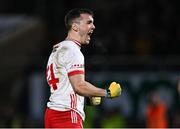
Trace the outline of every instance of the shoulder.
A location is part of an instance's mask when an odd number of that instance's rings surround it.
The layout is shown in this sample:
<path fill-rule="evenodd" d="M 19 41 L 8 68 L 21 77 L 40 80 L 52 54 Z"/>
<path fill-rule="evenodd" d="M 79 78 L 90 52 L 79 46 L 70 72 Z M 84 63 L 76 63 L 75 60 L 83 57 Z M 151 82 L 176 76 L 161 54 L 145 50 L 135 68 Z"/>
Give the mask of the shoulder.
<path fill-rule="evenodd" d="M 63 41 L 53 46 L 53 50 L 54 48 L 57 52 L 57 53 L 61 52 L 59 53 L 64 53 L 70 51 L 68 50 L 73 50 L 71 43 L 70 43 L 67 41 Z"/>
<path fill-rule="evenodd" d="M 58 46 L 58 51 L 60 52 L 64 51 L 62 52 L 67 51 L 73 52 L 72 51 L 76 50 L 72 42 L 73 41 L 63 41 L 59 43 Z"/>
<path fill-rule="evenodd" d="M 72 56 L 77 55 L 75 54 L 79 53 L 79 51 L 75 45 L 74 45 L 73 41 L 65 41 L 67 40 L 63 41 L 59 43 L 55 46 L 56 48 L 57 54 L 62 57 L 62 56 L 67 58 L 68 55 L 68 57 Z"/>
<path fill-rule="evenodd" d="M 74 46 L 74 42 L 69 40 L 65 40 L 59 43 L 61 45 L 69 48 L 73 48 Z"/>

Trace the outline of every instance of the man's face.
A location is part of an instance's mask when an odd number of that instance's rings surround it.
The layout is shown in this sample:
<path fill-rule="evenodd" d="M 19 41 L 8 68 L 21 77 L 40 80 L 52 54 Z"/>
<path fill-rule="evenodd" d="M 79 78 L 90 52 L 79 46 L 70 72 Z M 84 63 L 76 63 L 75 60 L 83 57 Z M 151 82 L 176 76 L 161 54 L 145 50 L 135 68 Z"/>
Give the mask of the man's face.
<path fill-rule="evenodd" d="M 81 14 L 81 19 L 78 27 L 78 31 L 81 41 L 79 41 L 83 44 L 89 44 L 91 37 L 91 33 L 92 35 L 94 28 L 95 30 L 95 27 L 93 23 L 93 17 L 91 15 L 87 14 Z"/>

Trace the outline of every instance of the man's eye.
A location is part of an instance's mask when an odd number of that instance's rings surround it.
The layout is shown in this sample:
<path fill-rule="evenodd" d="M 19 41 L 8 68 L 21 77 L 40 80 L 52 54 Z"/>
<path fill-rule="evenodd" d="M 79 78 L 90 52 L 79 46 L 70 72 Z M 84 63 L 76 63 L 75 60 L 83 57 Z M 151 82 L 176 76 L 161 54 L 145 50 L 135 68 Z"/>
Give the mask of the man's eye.
<path fill-rule="evenodd" d="M 91 21 L 86 22 L 89 24 L 90 24 L 93 22 Z"/>

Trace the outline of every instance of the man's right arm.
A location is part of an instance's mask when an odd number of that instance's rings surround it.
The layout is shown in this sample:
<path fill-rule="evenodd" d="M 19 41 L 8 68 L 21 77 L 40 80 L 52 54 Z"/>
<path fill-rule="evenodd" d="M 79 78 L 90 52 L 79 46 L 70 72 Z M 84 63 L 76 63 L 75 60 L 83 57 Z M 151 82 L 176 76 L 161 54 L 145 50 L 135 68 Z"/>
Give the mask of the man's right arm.
<path fill-rule="evenodd" d="M 104 97 L 110 97 L 108 98 L 118 97 L 121 93 L 121 88 L 119 84 L 114 82 L 110 84 L 109 88 L 107 89 L 105 89 L 99 88 L 86 81 L 85 80 L 84 74 L 75 74 L 77 75 L 69 76 L 69 78 L 70 82 L 73 87 L 74 91 L 78 94 L 82 96 L 86 96 L 91 97 L 95 96 Z"/>
<path fill-rule="evenodd" d="M 86 81 L 85 82 L 84 75 L 82 74 L 75 74 L 77 75 L 69 76 L 69 78 L 70 82 L 73 87 L 74 91 L 78 94 L 82 96 L 88 96 L 86 97 L 97 96 L 104 97 L 106 95 L 106 91 L 107 90 L 96 87 L 90 83 Z"/>

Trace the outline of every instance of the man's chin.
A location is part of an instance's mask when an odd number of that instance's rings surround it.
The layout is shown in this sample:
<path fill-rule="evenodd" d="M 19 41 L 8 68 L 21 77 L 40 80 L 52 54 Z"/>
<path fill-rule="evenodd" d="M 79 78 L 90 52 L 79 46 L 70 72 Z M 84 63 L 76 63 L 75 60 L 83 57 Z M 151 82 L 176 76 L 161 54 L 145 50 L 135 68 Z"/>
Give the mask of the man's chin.
<path fill-rule="evenodd" d="M 88 41 L 84 42 L 84 45 L 88 45 L 90 42 L 91 41 Z"/>

